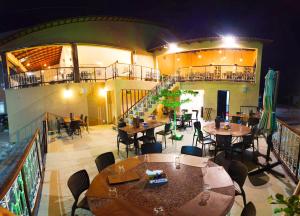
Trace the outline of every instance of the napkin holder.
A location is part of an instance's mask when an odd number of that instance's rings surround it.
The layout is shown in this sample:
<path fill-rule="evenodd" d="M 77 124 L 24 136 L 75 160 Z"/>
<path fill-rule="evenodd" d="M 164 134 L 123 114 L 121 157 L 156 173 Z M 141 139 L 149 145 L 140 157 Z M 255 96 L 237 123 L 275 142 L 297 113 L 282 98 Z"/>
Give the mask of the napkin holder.
<path fill-rule="evenodd" d="M 147 174 L 149 181 L 148 179 L 148 184 L 152 186 L 158 186 L 166 184 L 168 181 L 166 174 L 161 170 L 146 170 L 146 174 Z"/>

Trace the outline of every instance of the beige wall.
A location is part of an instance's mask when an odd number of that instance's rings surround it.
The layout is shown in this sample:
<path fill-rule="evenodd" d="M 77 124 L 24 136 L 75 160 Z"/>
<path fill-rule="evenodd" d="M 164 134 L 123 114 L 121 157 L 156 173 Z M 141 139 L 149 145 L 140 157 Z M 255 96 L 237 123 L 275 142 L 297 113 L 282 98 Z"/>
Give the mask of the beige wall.
<path fill-rule="evenodd" d="M 20 89 L 10 89 L 6 90 L 6 97 L 8 113 L 9 127 L 10 138 L 14 140 L 17 133 L 21 133 L 21 138 L 31 134 L 24 134 L 26 130 L 30 130 L 31 126 L 34 130 L 36 129 L 35 120 L 40 121 L 40 116 L 47 112 L 53 113 L 60 116 L 69 116 L 70 111 L 79 116 L 81 114 L 89 116 L 89 123 L 94 124 L 102 123 L 106 120 L 105 97 L 99 95 L 98 90 L 104 87 L 104 83 L 82 83 L 78 84 L 74 83 L 72 84 L 61 84 L 45 86 Z M 72 92 L 72 96 L 69 98 L 65 98 L 64 92 L 67 88 Z"/>
<path fill-rule="evenodd" d="M 79 65 L 82 66 L 88 66 L 86 67 L 92 66 L 105 67 L 117 61 L 121 63 L 131 64 L 131 51 L 129 50 L 120 49 L 107 47 L 100 46 L 82 45 L 78 45 L 78 53 Z"/>
<path fill-rule="evenodd" d="M 61 53 L 59 67 L 73 67 L 72 52 L 71 46 L 69 45 L 63 45 Z M 55 69 L 55 66 L 51 66 L 54 67 Z"/>
<path fill-rule="evenodd" d="M 217 94 L 218 90 L 227 90 L 230 92 L 229 111 L 231 113 L 235 113 L 240 111 L 240 106 L 258 106 L 259 89 L 256 86 L 256 84 L 243 83 L 229 82 L 214 82 L 197 81 L 193 82 L 184 82 L 180 84 L 180 88 L 186 90 L 204 90 L 204 108 L 213 108 L 212 114 L 212 118 L 216 118 L 217 106 Z"/>
<path fill-rule="evenodd" d="M 134 58 L 134 63 L 137 65 L 145 66 L 147 67 L 154 68 L 154 59 L 152 54 L 147 55 L 145 54 L 135 54 L 133 58 Z"/>

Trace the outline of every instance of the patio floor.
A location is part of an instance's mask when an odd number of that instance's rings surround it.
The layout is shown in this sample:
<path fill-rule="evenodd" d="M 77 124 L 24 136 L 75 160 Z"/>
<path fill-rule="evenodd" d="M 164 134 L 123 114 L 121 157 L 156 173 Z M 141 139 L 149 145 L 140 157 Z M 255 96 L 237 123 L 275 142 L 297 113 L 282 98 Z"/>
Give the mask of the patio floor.
<path fill-rule="evenodd" d="M 40 206 L 38 215 L 44 216 L 48 215 L 52 216 L 65 215 L 70 215 L 72 205 L 74 200 L 67 186 L 67 179 L 75 172 L 82 169 L 86 169 L 91 179 L 92 180 L 98 172 L 94 162 L 95 158 L 100 154 L 109 151 L 113 152 L 117 161 L 126 158 L 125 145 L 121 145 L 120 157 L 117 153 L 116 139 L 117 132 L 113 130 L 111 125 L 98 126 L 90 127 L 90 133 L 83 132 L 82 138 L 75 136 L 73 140 L 66 136 L 57 139 L 53 142 L 49 143 L 48 154 L 47 153 L 45 176 Z M 281 193 L 286 195 L 292 193 L 294 185 L 292 181 L 288 178 L 277 178 L 269 174 L 263 174 L 258 176 L 247 178 L 244 188 L 246 194 L 247 202 L 252 201 L 256 207 L 258 216 L 272 215 L 272 206 L 267 203 L 267 197 L 276 193 Z M 193 134 L 193 128 L 189 128 L 182 132 L 184 136 L 183 140 L 173 145 L 171 140 L 167 140 L 167 149 L 163 149 L 163 153 L 167 153 L 180 152 L 181 145 L 191 145 Z M 236 196 L 233 208 L 231 210 L 230 215 L 237 216 L 242 212 L 243 204 L 241 196 Z M 247 152 L 245 162 L 250 169 L 255 168 L 251 161 L 251 151 Z M 263 154 L 266 150 L 266 144 L 263 138 L 259 139 L 259 151 Z M 76 215 L 92 215 L 88 211 L 82 210 L 77 210 Z M 281 166 L 276 168 L 283 173 Z M 159 142 L 162 137 L 158 137 Z M 133 151 L 129 154 L 133 155 Z"/>

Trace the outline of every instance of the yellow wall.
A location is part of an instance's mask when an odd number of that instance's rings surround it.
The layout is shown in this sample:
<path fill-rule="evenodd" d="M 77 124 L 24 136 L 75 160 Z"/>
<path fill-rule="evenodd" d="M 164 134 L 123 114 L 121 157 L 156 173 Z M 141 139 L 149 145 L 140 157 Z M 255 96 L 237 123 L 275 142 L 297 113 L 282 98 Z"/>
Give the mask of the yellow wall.
<path fill-rule="evenodd" d="M 240 111 L 240 106 L 258 106 L 259 89 L 256 87 L 256 84 L 245 83 L 227 82 L 216 82 L 197 81 L 193 82 L 184 82 L 180 83 L 180 88 L 186 90 L 204 90 L 204 108 L 213 108 L 212 115 L 213 120 L 216 116 L 217 108 L 217 94 L 218 90 L 227 90 L 230 92 L 229 111 L 231 113 L 235 113 Z"/>

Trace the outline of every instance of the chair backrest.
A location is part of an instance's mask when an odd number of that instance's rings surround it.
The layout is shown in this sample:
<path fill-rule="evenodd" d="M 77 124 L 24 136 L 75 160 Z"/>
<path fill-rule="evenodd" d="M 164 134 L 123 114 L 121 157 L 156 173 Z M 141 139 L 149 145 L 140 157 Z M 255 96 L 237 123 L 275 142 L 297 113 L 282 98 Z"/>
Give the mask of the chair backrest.
<path fill-rule="evenodd" d="M 88 116 L 85 116 L 84 119 L 84 121 L 87 125 L 88 120 Z"/>
<path fill-rule="evenodd" d="M 256 216 L 256 209 L 253 203 L 252 202 L 248 202 L 250 203 L 247 203 L 245 207 L 244 207 L 242 211 L 241 216 Z"/>
<path fill-rule="evenodd" d="M 95 160 L 96 165 L 99 172 L 100 172 L 108 166 L 114 164 L 115 164 L 115 158 L 112 152 L 105 152 L 107 153 L 100 154 Z"/>
<path fill-rule="evenodd" d="M 248 120 L 248 126 L 251 127 L 255 126 L 259 124 L 259 119 L 257 118 L 250 117 Z"/>
<path fill-rule="evenodd" d="M 200 121 L 196 121 L 195 123 L 194 121 L 194 126 L 195 130 L 200 129 L 201 131 L 201 122 Z"/>
<path fill-rule="evenodd" d="M 181 154 L 183 154 L 195 156 L 202 157 L 202 149 L 199 148 L 195 146 L 182 146 L 181 149 Z"/>
<path fill-rule="evenodd" d="M 68 180 L 67 184 L 74 198 L 76 203 L 77 203 L 79 197 L 81 193 L 89 188 L 90 184 L 90 182 L 88 174 L 86 170 L 81 170 L 71 175 Z"/>
<path fill-rule="evenodd" d="M 82 113 L 80 116 L 80 120 L 84 121 L 82 120 L 84 120 L 84 115 Z"/>
<path fill-rule="evenodd" d="M 155 135 L 155 128 L 149 128 L 151 129 L 147 129 L 146 132 L 146 136 L 150 137 L 154 137 Z"/>
<path fill-rule="evenodd" d="M 147 144 L 142 144 L 141 146 L 141 150 L 142 154 L 158 153 L 162 153 L 162 144 L 160 143 L 145 143 Z"/>
<path fill-rule="evenodd" d="M 183 115 L 183 119 L 184 121 L 188 121 L 192 119 L 192 114 L 191 113 L 187 113 Z"/>
<path fill-rule="evenodd" d="M 74 116 L 73 113 L 70 113 L 70 119 L 72 120 Z"/>
<path fill-rule="evenodd" d="M 230 147 L 232 142 L 232 135 L 221 135 L 217 134 L 216 137 L 216 142 L 217 146 Z"/>
<path fill-rule="evenodd" d="M 56 118 L 56 126 L 58 133 L 60 133 L 61 127 L 61 123 L 59 119 L 60 118 Z"/>
<path fill-rule="evenodd" d="M 232 179 L 233 180 L 242 188 L 247 177 L 248 173 L 248 168 L 243 163 L 239 161 L 233 160 L 230 164 L 228 169 L 228 173 Z"/>
<path fill-rule="evenodd" d="M 197 119 L 198 117 L 199 110 L 192 110 L 193 113 L 194 111 Z"/>
<path fill-rule="evenodd" d="M 188 112 L 188 109 L 183 109 L 180 111 L 184 113 Z"/>
<path fill-rule="evenodd" d="M 231 122 L 234 123 L 238 123 L 241 119 L 241 117 L 237 116 L 232 116 Z"/>
<path fill-rule="evenodd" d="M 127 132 L 124 131 L 119 129 L 118 132 L 119 137 L 121 142 L 126 143 L 124 144 L 129 144 L 128 141 L 129 143 L 129 138 Z"/>
<path fill-rule="evenodd" d="M 167 123 L 166 125 L 165 123 L 164 131 L 165 133 L 170 131 L 171 129 L 171 123 Z"/>
<path fill-rule="evenodd" d="M 118 128 L 121 128 L 126 126 L 126 122 L 119 122 L 118 124 Z"/>
<path fill-rule="evenodd" d="M 250 134 L 246 134 L 248 135 L 243 136 L 243 143 L 244 147 L 248 148 L 249 147 L 253 144 L 254 136 L 252 133 Z"/>

